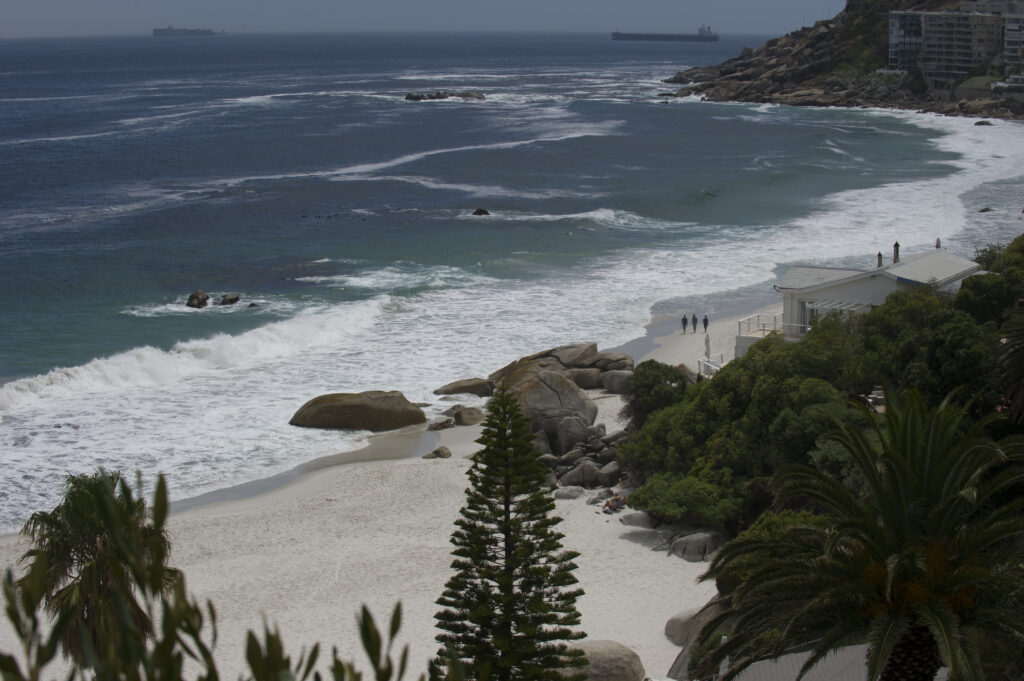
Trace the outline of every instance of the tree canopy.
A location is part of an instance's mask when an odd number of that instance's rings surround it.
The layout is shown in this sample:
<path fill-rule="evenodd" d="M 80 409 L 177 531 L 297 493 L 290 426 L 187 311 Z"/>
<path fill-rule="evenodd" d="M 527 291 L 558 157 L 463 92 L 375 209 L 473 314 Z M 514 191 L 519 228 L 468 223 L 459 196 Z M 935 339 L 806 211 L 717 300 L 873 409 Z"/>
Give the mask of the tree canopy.
<path fill-rule="evenodd" d="M 52 511 L 33 513 L 21 532 L 34 542 L 21 560 L 30 562 L 29 573 L 36 564 L 45 567 L 46 580 L 43 599 L 51 615 L 67 615 L 67 626 L 60 641 L 62 650 L 78 664 L 94 665 L 99 657 L 116 657 L 122 632 L 133 629 L 145 635 L 153 633 L 150 615 L 137 603 L 134 592 L 138 582 L 132 568 L 132 560 L 160 564 L 164 578 L 163 589 L 170 589 L 178 577 L 178 570 L 164 567 L 170 545 L 162 527 L 155 523 L 144 499 L 134 497 L 117 472 L 100 470 L 93 474 L 71 475 L 66 480 L 64 497 Z"/>
<path fill-rule="evenodd" d="M 985 419 L 971 423 L 966 408 L 949 398 L 931 408 L 917 391 L 891 394 L 884 419 L 872 422 L 870 438 L 861 427 L 841 423 L 827 436 L 845 448 L 866 484 L 862 494 L 854 494 L 833 477 L 808 465 L 790 465 L 774 476 L 772 483 L 779 505 L 796 504 L 822 514 L 825 523 L 793 522 L 777 533 L 741 535 L 717 554 L 704 578 L 742 575 L 738 585 L 720 600 L 725 610 L 701 632 L 705 641 L 720 636 L 722 631 L 776 633 L 770 640 L 740 634 L 713 648 L 704 664 L 714 668 L 728 657 L 729 669 L 725 681 L 758 659 L 773 657 L 800 646 L 810 646 L 813 651 L 800 676 L 837 648 L 858 643 L 868 643 L 868 679 L 931 679 L 943 664 L 957 680 L 985 678 L 976 642 L 982 637 L 1018 651 L 1024 643 L 1024 552 L 1016 541 L 1024 529 L 1024 498 L 1010 493 L 1024 480 L 1024 450 L 1018 438 L 996 443 L 984 436 Z"/>
<path fill-rule="evenodd" d="M 552 514 L 555 506 L 545 467 L 538 460 L 527 421 L 513 396 L 502 388 L 489 401 L 481 437 L 476 441 L 483 446 L 473 457 L 465 503 L 451 538 L 454 572 L 437 602 L 442 608 L 436 615 L 441 646 L 435 667 L 462 667 L 469 679 L 505 681 L 563 681 L 584 678 L 571 672 L 586 663 L 581 649 L 569 648 L 566 642 L 584 637 L 576 628 L 581 618 L 574 604 L 583 591 L 572 587 L 578 582 L 573 574 L 575 553 L 561 549 L 562 535 L 554 529 L 561 519 Z"/>

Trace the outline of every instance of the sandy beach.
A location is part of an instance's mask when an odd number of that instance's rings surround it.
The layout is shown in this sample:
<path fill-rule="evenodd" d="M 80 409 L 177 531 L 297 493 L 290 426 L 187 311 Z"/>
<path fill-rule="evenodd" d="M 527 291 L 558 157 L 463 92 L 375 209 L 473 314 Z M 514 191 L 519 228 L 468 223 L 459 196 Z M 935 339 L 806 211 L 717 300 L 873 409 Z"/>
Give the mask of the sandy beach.
<path fill-rule="evenodd" d="M 354 618 L 361 604 L 367 604 L 379 620 L 386 620 L 397 600 L 403 603 L 404 621 L 399 641 L 410 646 L 410 670 L 417 676 L 435 650 L 434 602 L 451 572 L 449 535 L 464 498 L 465 474 L 480 426 L 428 433 L 421 428 L 372 438 L 369 447 L 335 461 L 318 461 L 276 481 L 230 489 L 178 507 L 169 520 L 173 548 L 170 563 L 186 572 L 189 589 L 199 601 L 212 600 L 218 612 L 218 660 L 223 678 L 234 678 L 244 671 L 244 636 L 248 629 L 261 630 L 265 621 L 279 628 L 292 655 L 317 641 L 363 663 Z M 664 678 L 679 649 L 663 635 L 665 622 L 676 613 L 697 611 L 712 595 L 715 587 L 695 581 L 705 567 L 653 549 L 665 533 L 629 527 L 587 503 L 588 494 L 578 499 L 557 501 L 565 547 L 579 552 L 576 575 L 585 593 L 578 604 L 588 638 L 616 640 L 637 651 L 649 676 Z M 648 338 L 637 342 L 636 362 L 651 358 L 693 369 L 705 350 L 704 332 L 682 334 L 678 319 L 662 318 L 650 324 Z M 730 359 L 739 316 L 712 320 L 709 330 L 711 352 Z M 599 419 L 611 432 L 619 427 L 620 397 L 598 393 Z M 15 535 L 0 538 L 0 565 L 11 566 L 28 545 Z M 423 460 L 421 456 L 439 443 L 452 449 L 451 459 Z M 0 624 L 0 651 L 16 650 L 8 622 Z"/>

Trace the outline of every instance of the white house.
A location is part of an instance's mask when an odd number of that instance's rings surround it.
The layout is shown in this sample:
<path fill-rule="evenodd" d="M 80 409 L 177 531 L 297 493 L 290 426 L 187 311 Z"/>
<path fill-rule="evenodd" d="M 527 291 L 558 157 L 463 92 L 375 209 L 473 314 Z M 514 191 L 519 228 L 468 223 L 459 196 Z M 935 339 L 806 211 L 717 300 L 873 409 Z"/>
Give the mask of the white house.
<path fill-rule="evenodd" d="M 898 243 L 894 244 L 893 261 L 886 265 L 880 252 L 877 257 L 877 267 L 865 270 L 799 266 L 792 267 L 775 288 L 784 295 L 782 316 L 767 328 L 761 322 L 758 334 L 746 333 L 742 321 L 736 341 L 736 357 L 741 356 L 765 331 L 781 329 L 786 340 L 797 340 L 803 336 L 816 318 L 834 310 L 856 313 L 866 312 L 882 304 L 888 295 L 894 292 L 919 286 L 933 286 L 944 292 L 955 293 L 965 278 L 980 271 L 978 263 L 951 253 L 941 247 L 929 251 L 900 259 Z"/>

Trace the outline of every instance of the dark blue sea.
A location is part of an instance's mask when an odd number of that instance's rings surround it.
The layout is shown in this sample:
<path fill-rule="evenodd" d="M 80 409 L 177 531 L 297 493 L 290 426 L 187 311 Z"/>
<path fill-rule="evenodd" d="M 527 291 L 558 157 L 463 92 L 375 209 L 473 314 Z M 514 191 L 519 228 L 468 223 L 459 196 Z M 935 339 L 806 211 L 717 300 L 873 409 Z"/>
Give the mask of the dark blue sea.
<path fill-rule="evenodd" d="M 985 243 L 1009 240 L 1022 231 L 1024 130 L 1015 122 L 976 127 L 971 120 L 892 111 L 793 108 L 658 97 L 675 88 L 659 82 L 684 67 L 717 63 L 765 40 L 752 35 L 709 44 L 612 42 L 607 34 L 366 34 L 358 35 L 231 35 L 192 39 L 122 38 L 0 41 L 0 530 L 16 529 L 32 510 L 53 506 L 66 473 L 105 468 L 167 475 L 176 498 L 270 475 L 323 455 L 357 448 L 367 434 L 315 432 L 286 425 L 297 406 L 321 392 L 398 389 L 434 415 L 448 406 L 430 392 L 450 380 L 488 373 L 521 355 L 563 343 L 594 340 L 607 349 L 642 335 L 653 315 L 693 309 L 712 318 L 773 300 L 772 282 L 790 263 L 866 264 L 898 239 L 907 253 L 942 243 L 966 256 Z M 238 305 L 190 309 L 184 303 L 194 289 L 242 297 Z M 405 101 L 406 92 L 481 91 L 485 100 Z"/>

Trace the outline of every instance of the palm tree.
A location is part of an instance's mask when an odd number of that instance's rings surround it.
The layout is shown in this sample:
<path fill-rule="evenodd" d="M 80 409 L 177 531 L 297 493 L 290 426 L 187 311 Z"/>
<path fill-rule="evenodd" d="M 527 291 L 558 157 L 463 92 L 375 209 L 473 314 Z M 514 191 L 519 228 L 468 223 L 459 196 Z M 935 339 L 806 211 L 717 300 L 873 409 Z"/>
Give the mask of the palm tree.
<path fill-rule="evenodd" d="M 42 601 L 50 615 L 68 614 L 68 625 L 60 641 L 64 653 L 80 665 L 93 666 L 97 660 L 117 654 L 118 642 L 131 631 L 147 636 L 152 634 L 152 620 L 135 599 L 135 588 L 145 576 L 138 567 L 157 563 L 162 567 L 170 546 L 161 522 L 153 523 L 144 498 L 134 498 L 118 472 L 107 472 L 101 469 L 94 474 L 69 475 L 65 482 L 63 499 L 51 512 L 34 512 L 21 532 L 32 539 L 33 547 L 22 556 L 21 561 L 40 562 L 47 567 L 47 579 Z M 164 590 L 169 591 L 181 574 L 173 568 L 163 568 L 159 573 Z"/>
<path fill-rule="evenodd" d="M 702 644 L 713 649 L 703 660 L 705 670 L 729 661 L 728 680 L 754 662 L 800 647 L 811 651 L 800 677 L 838 647 L 866 643 L 868 680 L 930 681 L 943 664 L 958 681 L 983 679 L 977 641 L 1003 641 L 1010 651 L 1024 646 L 1024 558 L 1018 541 L 1024 528 L 1021 512 L 1024 499 L 1007 493 L 1024 479 L 1024 462 L 1018 440 L 995 443 L 982 436 L 990 418 L 968 425 L 966 408 L 947 398 L 937 407 L 930 408 L 916 391 L 890 395 L 883 424 L 874 422 L 873 432 L 842 425 L 830 436 L 848 452 L 866 487 L 859 498 L 826 473 L 804 466 L 787 467 L 773 479 L 779 504 L 804 503 L 832 520 L 824 527 L 793 525 L 779 536 L 734 540 L 717 555 L 703 579 L 728 576 L 731 566 L 744 566 L 746 577 L 733 593 L 719 598 L 723 611 L 701 630 Z"/>
<path fill-rule="evenodd" d="M 1018 424 L 1024 425 L 1024 307 L 1019 302 L 1005 328 L 1005 335 L 1001 349 L 999 361 L 1002 375 L 1002 386 L 1004 393 L 1010 404 L 1010 413 L 1013 420 Z"/>

